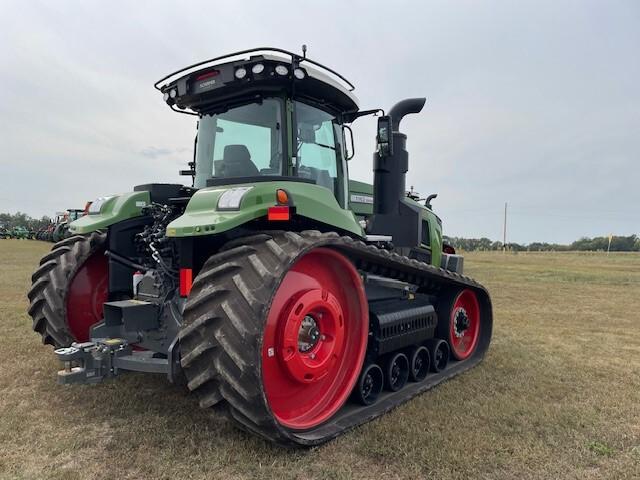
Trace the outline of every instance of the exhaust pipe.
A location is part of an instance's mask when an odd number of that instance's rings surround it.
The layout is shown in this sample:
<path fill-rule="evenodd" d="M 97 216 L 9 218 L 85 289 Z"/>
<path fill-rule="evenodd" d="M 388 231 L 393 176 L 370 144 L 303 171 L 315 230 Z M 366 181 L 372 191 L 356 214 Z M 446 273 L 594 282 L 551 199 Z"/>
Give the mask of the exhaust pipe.
<path fill-rule="evenodd" d="M 411 98 L 402 100 L 394 105 L 387 115 L 391 117 L 393 132 L 399 132 L 400 121 L 408 114 L 420 113 L 424 106 L 427 98 L 422 97 L 420 98 Z"/>
<path fill-rule="evenodd" d="M 406 195 L 406 173 L 408 169 L 408 153 L 406 149 L 406 135 L 399 131 L 400 124 L 405 115 L 421 112 L 427 99 L 423 98 L 406 99 L 399 102 L 392 107 L 387 116 L 380 117 L 378 121 L 378 150 L 374 155 L 374 202 L 373 211 L 374 215 L 399 215 L 399 203 Z"/>

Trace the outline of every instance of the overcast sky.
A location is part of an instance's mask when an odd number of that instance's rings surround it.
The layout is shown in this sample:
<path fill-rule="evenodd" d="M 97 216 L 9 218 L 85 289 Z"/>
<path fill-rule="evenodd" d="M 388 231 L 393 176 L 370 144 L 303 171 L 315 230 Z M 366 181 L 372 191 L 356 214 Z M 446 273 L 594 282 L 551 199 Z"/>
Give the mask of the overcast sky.
<path fill-rule="evenodd" d="M 427 96 L 424 112 L 404 120 L 411 160 L 408 181 L 420 194 L 439 193 L 433 207 L 444 220 L 445 234 L 501 239 L 504 202 L 509 202 L 508 240 L 519 242 L 544 241 L 569 242 L 581 236 L 640 233 L 640 1 L 354 2 L 342 1 L 178 2 L 46 2 L 2 0 L 0 18 L 0 211 L 52 216 L 58 210 L 80 207 L 98 195 L 128 191 L 139 183 L 185 181 L 176 174 L 190 158 L 196 124 L 193 117 L 171 113 L 151 84 L 167 73 L 200 60 L 255 46 L 273 46 L 297 51 L 306 42 L 309 56 L 338 70 L 354 83 L 362 108 L 389 107 L 396 101 L 411 96 Z M 366 117 L 355 122 L 356 158 L 350 162 L 351 177 L 370 182 L 376 120 Z"/>

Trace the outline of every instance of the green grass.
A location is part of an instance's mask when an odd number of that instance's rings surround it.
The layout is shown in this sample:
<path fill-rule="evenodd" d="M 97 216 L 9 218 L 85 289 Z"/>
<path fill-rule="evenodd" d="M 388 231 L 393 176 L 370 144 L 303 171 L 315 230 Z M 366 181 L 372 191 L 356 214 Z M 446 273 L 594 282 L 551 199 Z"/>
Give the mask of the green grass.
<path fill-rule="evenodd" d="M 0 366 L 0 478 L 82 479 L 86 478 L 175 479 L 219 478 L 328 479 L 375 478 L 511 479 L 515 478 L 640 479 L 640 255 L 551 253 L 514 255 L 497 253 L 468 254 L 466 271 L 487 286 L 493 297 L 495 318 L 494 339 L 487 357 L 480 366 L 411 401 L 382 418 L 361 427 L 324 446 L 309 450 L 284 450 L 238 431 L 213 412 L 199 410 L 196 400 L 157 376 L 130 374 L 97 386 L 63 387 L 55 384 L 56 361 L 50 347 L 41 345 L 38 336 L 31 331 L 26 298 L 31 273 L 50 245 L 34 241 L 0 240 Z"/>

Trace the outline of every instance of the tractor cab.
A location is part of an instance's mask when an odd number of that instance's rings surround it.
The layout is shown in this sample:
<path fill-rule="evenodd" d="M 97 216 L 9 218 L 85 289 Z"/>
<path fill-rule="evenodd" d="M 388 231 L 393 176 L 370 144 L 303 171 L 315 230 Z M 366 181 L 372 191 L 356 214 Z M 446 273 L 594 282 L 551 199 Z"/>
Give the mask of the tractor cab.
<path fill-rule="evenodd" d="M 67 209 L 68 220 L 70 221 L 74 221 L 80 218 L 84 215 L 84 210 L 82 209 L 69 209 L 68 211 Z"/>
<path fill-rule="evenodd" d="M 283 180 L 311 183 L 329 189 L 343 208 L 347 205 L 345 130 L 343 126 L 347 118 L 359 110 L 352 84 L 336 72 L 303 56 L 277 49 L 255 49 L 228 55 L 190 66 L 166 77 L 155 85 L 163 93 L 165 101 L 173 110 L 199 116 L 192 169 L 181 172 L 192 177 L 195 188 Z"/>

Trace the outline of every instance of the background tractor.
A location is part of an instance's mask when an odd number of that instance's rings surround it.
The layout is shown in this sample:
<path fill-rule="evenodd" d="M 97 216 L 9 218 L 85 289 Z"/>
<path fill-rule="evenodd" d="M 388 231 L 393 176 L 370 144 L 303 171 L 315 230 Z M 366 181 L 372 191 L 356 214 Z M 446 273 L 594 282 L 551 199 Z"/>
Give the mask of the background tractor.
<path fill-rule="evenodd" d="M 360 110 L 352 86 L 342 75 L 308 58 L 303 47 L 303 56 L 278 49 L 252 49 L 191 65 L 155 83 L 169 109 L 198 118 L 194 158 L 182 173 L 192 179 L 189 185 L 155 183 L 136 186 L 131 193 L 102 196 L 91 203 L 87 215 L 69 224 L 72 236 L 57 243 L 33 275 L 29 311 L 35 329 L 65 365 L 58 375 L 59 383 L 95 383 L 127 371 L 159 373 L 176 382 L 184 378 L 203 408 L 217 406 L 242 428 L 287 446 L 320 444 L 357 425 L 377 417 L 431 387 L 478 364 L 489 347 L 492 328 L 491 298 L 481 285 L 462 275 L 463 261 L 450 247 L 443 252 L 442 223 L 427 203 L 405 188 L 408 167 L 407 138 L 399 129 L 404 116 L 422 111 L 424 98 L 402 100 L 389 110 Z M 373 185 L 348 180 L 348 159 L 354 155 L 348 124 L 370 114 L 379 114 Z"/>
<path fill-rule="evenodd" d="M 25 227 L 21 226 L 17 226 L 10 230 L 10 238 L 19 239 L 29 239 L 31 234 L 30 235 L 30 230 Z"/>
<path fill-rule="evenodd" d="M 43 228 L 40 233 L 40 240 L 51 242 L 53 241 L 53 233 L 55 229 L 56 223 L 55 225 L 55 221 L 51 221 L 49 224 L 44 227 Z"/>
<path fill-rule="evenodd" d="M 68 209 L 63 213 L 57 214 L 55 220 L 55 225 L 51 234 L 51 241 L 58 242 L 69 236 L 69 224 L 85 214 L 85 210 L 81 209 Z"/>

